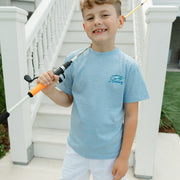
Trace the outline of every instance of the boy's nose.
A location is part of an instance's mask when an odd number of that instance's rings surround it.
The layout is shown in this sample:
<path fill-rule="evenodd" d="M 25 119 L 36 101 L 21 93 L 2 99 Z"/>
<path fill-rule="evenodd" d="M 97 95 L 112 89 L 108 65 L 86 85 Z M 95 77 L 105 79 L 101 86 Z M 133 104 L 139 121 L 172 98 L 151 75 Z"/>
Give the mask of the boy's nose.
<path fill-rule="evenodd" d="M 102 23 L 101 19 L 99 17 L 95 17 L 94 23 L 96 24 L 94 25 L 101 25 Z"/>

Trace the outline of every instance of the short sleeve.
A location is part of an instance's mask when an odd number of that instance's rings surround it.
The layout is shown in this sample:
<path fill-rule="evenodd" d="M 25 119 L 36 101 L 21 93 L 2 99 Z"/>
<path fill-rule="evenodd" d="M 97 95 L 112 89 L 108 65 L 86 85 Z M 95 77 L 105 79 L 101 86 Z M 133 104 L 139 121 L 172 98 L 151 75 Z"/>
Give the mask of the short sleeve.
<path fill-rule="evenodd" d="M 126 77 L 125 83 L 124 98 L 124 103 L 129 103 L 141 101 L 149 98 L 149 95 L 143 78 L 139 65 L 136 63 L 132 63 L 130 67 Z"/>

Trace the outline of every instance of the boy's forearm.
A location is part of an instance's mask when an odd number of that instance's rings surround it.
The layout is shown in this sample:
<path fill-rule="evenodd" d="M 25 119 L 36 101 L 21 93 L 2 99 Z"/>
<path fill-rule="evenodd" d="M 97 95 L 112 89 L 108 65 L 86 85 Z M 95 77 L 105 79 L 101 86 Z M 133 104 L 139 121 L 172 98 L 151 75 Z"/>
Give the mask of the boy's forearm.
<path fill-rule="evenodd" d="M 120 157 L 127 159 L 129 159 L 130 154 L 135 135 L 137 126 L 137 118 L 126 118 L 124 125 L 124 130 L 122 144 L 121 150 L 119 156 Z"/>
<path fill-rule="evenodd" d="M 129 159 L 129 158 L 131 151 L 132 146 L 136 132 L 137 127 L 138 109 L 138 102 L 134 103 L 129 103 L 125 104 L 125 108 L 124 123 L 124 129 L 122 143 L 121 150 L 119 156 L 120 157 L 127 159 Z"/>
<path fill-rule="evenodd" d="M 50 91 L 52 92 L 47 93 L 43 93 L 47 96 L 53 101 L 57 104 L 61 106 L 68 107 L 72 104 L 73 100 L 73 97 L 72 96 L 65 93 L 66 92 L 61 91 L 56 88 L 54 88 Z"/>

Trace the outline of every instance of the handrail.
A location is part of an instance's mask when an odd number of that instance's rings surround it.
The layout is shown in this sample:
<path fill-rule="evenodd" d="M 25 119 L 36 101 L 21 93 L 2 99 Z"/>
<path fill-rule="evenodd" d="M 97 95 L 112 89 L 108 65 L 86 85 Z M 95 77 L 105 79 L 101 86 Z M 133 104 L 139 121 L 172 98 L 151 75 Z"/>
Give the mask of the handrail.
<path fill-rule="evenodd" d="M 51 10 L 52 7 L 55 1 L 56 0 L 42 0 L 41 2 L 25 26 L 26 45 L 26 49 L 28 49 L 32 43 L 36 35 L 42 26 L 44 22 L 47 17 L 47 16 Z"/>

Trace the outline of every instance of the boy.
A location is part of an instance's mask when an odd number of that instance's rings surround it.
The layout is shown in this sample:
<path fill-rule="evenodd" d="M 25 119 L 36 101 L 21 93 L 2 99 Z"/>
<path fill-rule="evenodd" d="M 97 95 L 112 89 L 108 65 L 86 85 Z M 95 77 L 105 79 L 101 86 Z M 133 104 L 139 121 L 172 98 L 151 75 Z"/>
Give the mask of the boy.
<path fill-rule="evenodd" d="M 58 105 L 67 107 L 73 104 L 71 119 L 71 128 L 68 140 L 67 150 L 62 169 L 62 176 L 60 180 L 89 180 L 89 171 L 91 171 L 94 180 L 123 180 L 128 168 L 128 161 L 137 126 L 138 106 L 138 102 L 148 98 L 148 93 L 138 65 L 135 60 L 125 54 L 115 47 L 115 38 L 117 30 L 123 27 L 124 21 L 121 15 L 121 4 L 120 0 L 81 0 L 81 8 L 84 21 L 83 26 L 86 33 L 92 42 L 91 47 L 75 60 L 66 71 L 64 81 L 56 87 L 58 80 L 58 76 L 53 75 L 53 71 L 48 71 L 40 76 L 37 82 L 48 86 L 42 91 Z M 65 61 L 67 61 L 82 51 L 78 50 L 70 54 Z"/>

